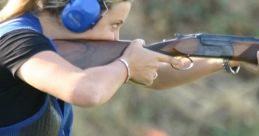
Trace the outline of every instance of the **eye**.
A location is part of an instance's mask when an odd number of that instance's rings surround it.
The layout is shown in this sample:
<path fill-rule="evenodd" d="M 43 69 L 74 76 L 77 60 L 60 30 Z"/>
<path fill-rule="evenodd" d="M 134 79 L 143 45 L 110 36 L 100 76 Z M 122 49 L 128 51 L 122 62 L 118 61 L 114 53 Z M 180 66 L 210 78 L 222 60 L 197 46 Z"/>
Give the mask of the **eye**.
<path fill-rule="evenodd" d="M 112 23 L 111 26 L 113 30 L 119 29 L 119 28 L 123 23 L 123 21 L 121 19 L 120 21 Z"/>
<path fill-rule="evenodd" d="M 113 25 L 111 26 L 113 30 L 114 30 L 118 29 L 121 24 L 117 23 L 113 23 L 115 24 L 111 24 Z"/>

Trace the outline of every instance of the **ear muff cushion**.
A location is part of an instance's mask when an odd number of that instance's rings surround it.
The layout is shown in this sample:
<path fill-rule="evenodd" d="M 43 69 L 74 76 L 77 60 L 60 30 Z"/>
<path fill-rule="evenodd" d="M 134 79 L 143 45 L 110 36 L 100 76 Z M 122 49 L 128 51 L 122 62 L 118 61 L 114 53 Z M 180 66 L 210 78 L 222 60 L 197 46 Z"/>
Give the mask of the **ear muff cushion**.
<path fill-rule="evenodd" d="M 62 21 L 65 27 L 69 30 L 73 32 L 83 32 L 94 26 L 96 24 L 100 17 L 101 12 L 101 8 L 99 2 L 96 0 L 71 0 L 65 7 L 62 13 L 61 18 L 62 16 Z"/>

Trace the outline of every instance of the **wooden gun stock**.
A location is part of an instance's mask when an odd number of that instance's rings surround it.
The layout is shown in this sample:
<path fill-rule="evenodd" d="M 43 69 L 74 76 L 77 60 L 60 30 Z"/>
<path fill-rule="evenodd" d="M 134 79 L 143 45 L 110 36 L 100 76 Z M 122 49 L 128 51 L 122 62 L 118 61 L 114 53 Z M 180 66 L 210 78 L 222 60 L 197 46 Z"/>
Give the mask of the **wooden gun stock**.
<path fill-rule="evenodd" d="M 259 49 L 259 39 L 251 37 L 246 37 L 227 35 L 201 34 L 190 34 L 188 35 L 179 35 L 174 39 L 169 40 L 152 44 L 145 47 L 146 48 L 158 52 L 172 56 L 184 56 L 197 57 L 220 58 L 226 58 L 235 60 L 249 62 L 247 63 L 257 64 L 257 59 L 256 54 Z M 130 43 L 130 41 L 83 41 L 85 40 L 71 41 L 57 40 L 56 43 L 60 55 L 62 56 L 73 64 L 82 68 L 85 68 L 107 64 L 113 61 L 117 58 L 121 56 L 124 51 Z"/>
<path fill-rule="evenodd" d="M 71 63 L 81 68 L 88 68 L 90 67 L 104 65 L 109 63 L 120 57 L 123 53 L 124 51 L 131 42 L 129 41 L 97 41 L 88 41 L 80 40 L 76 41 L 60 40 L 56 40 L 55 42 L 57 46 L 58 50 L 58 53 Z M 181 47 L 181 44 L 185 44 L 194 43 L 198 44 L 196 40 L 194 39 L 190 39 L 180 43 L 178 40 L 173 41 L 161 42 L 144 47 L 153 51 L 154 51 L 172 56 L 182 56 L 185 55 L 181 53 L 176 50 L 175 51 L 175 47 Z M 194 47 L 193 50 L 195 49 Z"/>
<path fill-rule="evenodd" d="M 75 65 L 81 68 L 88 68 L 90 67 L 104 65 L 109 63 L 121 56 L 124 51 L 130 43 L 131 42 L 123 41 L 119 41 L 121 42 L 115 41 L 81 41 L 83 40 L 77 41 L 76 41 L 55 40 L 58 49 L 58 53 L 70 62 Z"/>

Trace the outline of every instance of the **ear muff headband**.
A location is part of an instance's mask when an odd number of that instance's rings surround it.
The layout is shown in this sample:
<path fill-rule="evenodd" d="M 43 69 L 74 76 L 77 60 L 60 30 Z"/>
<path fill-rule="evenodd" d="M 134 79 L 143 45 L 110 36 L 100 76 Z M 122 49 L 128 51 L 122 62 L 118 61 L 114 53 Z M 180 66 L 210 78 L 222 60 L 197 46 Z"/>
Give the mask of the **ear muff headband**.
<path fill-rule="evenodd" d="M 62 13 L 62 21 L 64 25 L 68 30 L 78 33 L 83 32 L 94 26 L 97 23 L 101 16 L 101 7 L 98 1 L 99 0 L 69 0 L 68 4 L 65 7 Z"/>

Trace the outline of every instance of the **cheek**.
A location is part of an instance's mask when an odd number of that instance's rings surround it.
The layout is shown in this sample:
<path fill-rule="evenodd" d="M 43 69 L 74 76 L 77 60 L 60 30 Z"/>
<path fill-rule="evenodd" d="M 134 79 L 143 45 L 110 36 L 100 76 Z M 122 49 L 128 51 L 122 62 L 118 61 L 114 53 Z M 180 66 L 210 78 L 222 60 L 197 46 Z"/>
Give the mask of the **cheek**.
<path fill-rule="evenodd" d="M 90 33 L 88 33 L 91 38 L 91 39 L 100 40 L 114 40 L 116 39 L 116 35 L 115 32 L 111 31 L 111 29 L 109 28 L 103 28 L 99 29 L 94 29 L 90 31 L 88 32 Z"/>
<path fill-rule="evenodd" d="M 82 34 L 80 37 L 84 39 L 99 40 L 118 40 L 119 29 L 115 30 L 111 27 L 110 23 L 106 22 L 98 22 L 100 23 L 96 25 L 96 26 Z"/>
<path fill-rule="evenodd" d="M 118 40 L 119 36 L 119 29 L 114 30 L 111 25 L 103 25 L 102 27 L 98 27 L 98 26 L 94 29 L 93 29 L 95 32 L 95 37 L 100 38 L 98 39 L 109 40 Z"/>

